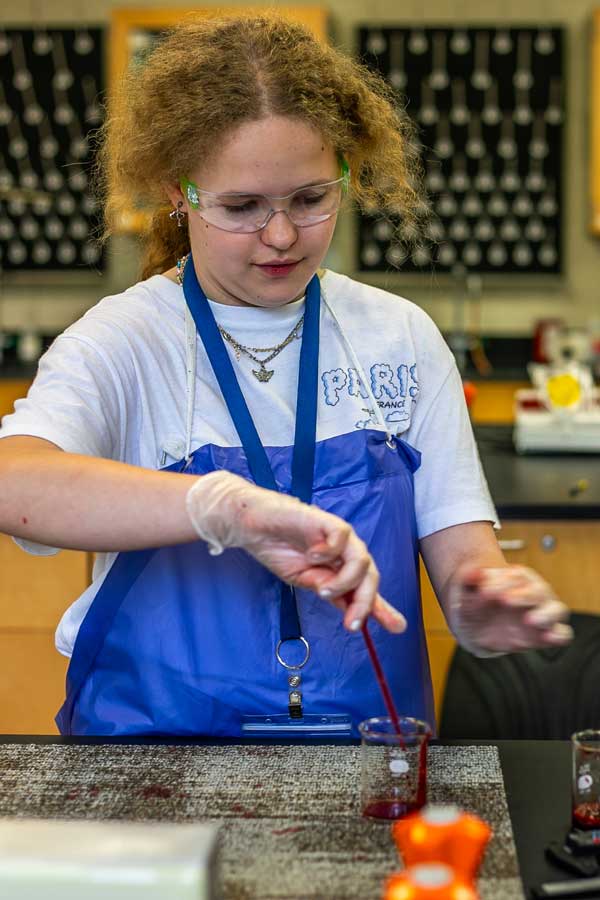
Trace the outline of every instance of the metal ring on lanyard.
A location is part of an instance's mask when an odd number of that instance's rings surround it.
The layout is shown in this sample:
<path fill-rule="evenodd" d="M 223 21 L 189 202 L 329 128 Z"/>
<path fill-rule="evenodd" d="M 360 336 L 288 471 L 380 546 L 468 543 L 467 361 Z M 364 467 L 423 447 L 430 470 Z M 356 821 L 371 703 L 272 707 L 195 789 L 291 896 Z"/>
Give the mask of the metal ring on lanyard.
<path fill-rule="evenodd" d="M 388 448 L 391 449 L 396 449 L 396 440 L 394 436 L 388 436 L 385 442 Z"/>
<path fill-rule="evenodd" d="M 294 665 L 289 664 L 284 661 L 280 654 L 280 648 L 285 641 L 279 639 L 276 649 L 276 656 L 279 663 L 285 668 L 289 670 L 297 670 L 302 668 L 307 662 L 310 656 L 310 647 L 308 642 L 302 635 L 297 638 L 290 638 L 285 640 L 299 640 L 304 644 L 306 652 L 304 658 L 300 664 Z"/>

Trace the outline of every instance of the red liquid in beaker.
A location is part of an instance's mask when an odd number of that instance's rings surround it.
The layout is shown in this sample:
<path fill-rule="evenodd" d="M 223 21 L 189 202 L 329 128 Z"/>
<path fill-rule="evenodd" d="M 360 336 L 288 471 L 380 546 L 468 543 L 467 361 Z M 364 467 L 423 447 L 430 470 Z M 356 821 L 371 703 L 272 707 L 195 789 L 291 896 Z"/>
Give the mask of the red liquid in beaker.
<path fill-rule="evenodd" d="M 419 751 L 419 763 L 416 799 L 412 800 L 389 799 L 385 800 L 373 800 L 367 803 L 362 812 L 362 816 L 389 820 L 401 818 L 420 809 L 425 805 L 427 798 L 427 753 L 428 737 L 425 737 Z"/>
<path fill-rule="evenodd" d="M 600 828 L 600 802 L 590 802 L 579 804 L 573 811 L 572 818 L 575 825 L 584 829 L 589 829 Z"/>
<path fill-rule="evenodd" d="M 401 818 L 421 808 L 423 804 L 415 803 L 408 803 L 396 800 L 377 800 L 368 804 L 363 810 L 363 816 L 389 820 Z"/>

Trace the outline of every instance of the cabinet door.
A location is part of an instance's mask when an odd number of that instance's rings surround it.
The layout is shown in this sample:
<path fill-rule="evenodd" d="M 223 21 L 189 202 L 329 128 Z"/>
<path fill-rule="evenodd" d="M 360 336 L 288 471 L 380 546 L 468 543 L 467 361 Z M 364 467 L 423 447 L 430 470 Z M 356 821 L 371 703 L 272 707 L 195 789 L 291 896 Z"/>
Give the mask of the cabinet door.
<path fill-rule="evenodd" d="M 477 424 L 511 424 L 514 420 L 515 392 L 520 389 L 530 387 L 529 381 L 518 381 L 477 382 L 475 396 L 472 402 L 470 413 L 472 421 Z"/>
<path fill-rule="evenodd" d="M 89 553 L 65 550 L 52 557 L 34 556 L 25 552 L 7 535 L 0 534 L 0 629 L 26 629 L 55 628 L 64 611 L 83 591 L 89 583 Z"/>
<path fill-rule="evenodd" d="M 29 388 L 29 382 L 24 380 L 7 380 L 0 380 L 0 417 L 12 412 L 16 400 L 20 398 L 25 397 Z"/>
<path fill-rule="evenodd" d="M 600 614 L 600 521 L 547 520 L 535 521 L 504 521 L 498 536 L 508 562 L 530 566 L 535 569 L 549 581 L 562 601 L 573 610 Z"/>
<path fill-rule="evenodd" d="M 421 562 L 421 593 L 424 624 L 427 642 L 431 673 L 436 717 L 438 723 L 441 708 L 441 704 L 448 670 L 456 643 L 447 626 L 445 618 L 434 592 L 422 561 Z"/>
<path fill-rule="evenodd" d="M 53 718 L 62 701 L 67 660 L 58 653 L 54 646 L 54 633 L 59 620 L 65 610 L 83 591 L 89 582 L 89 553 L 64 551 L 53 557 L 35 557 L 26 553 L 8 536 L 0 535 L 0 688 L 0 733 L 57 733 Z"/>
<path fill-rule="evenodd" d="M 42 629 L 38 631 L 15 629 L 0 629 L 0 655 L 2 662 L 0 669 L 0 734 L 57 734 L 54 718 L 64 699 L 65 681 L 68 660 L 57 652 L 54 643 L 54 630 Z"/>

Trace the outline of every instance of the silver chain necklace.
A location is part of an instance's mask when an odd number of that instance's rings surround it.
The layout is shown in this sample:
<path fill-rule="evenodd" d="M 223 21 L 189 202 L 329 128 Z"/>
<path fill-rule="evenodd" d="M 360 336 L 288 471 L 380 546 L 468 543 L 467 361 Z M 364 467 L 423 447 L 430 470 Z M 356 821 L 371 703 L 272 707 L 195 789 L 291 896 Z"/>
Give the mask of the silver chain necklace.
<path fill-rule="evenodd" d="M 268 382 L 275 371 L 267 369 L 266 365 L 273 359 L 287 346 L 295 339 L 300 339 L 304 318 L 304 313 L 286 338 L 279 344 L 274 347 L 263 348 L 246 346 L 237 341 L 232 335 L 219 325 L 217 327 L 223 339 L 233 347 L 236 358 L 239 362 L 242 354 L 260 366 L 259 370 L 252 369 L 253 374 L 259 382 Z M 177 261 L 177 282 L 183 286 L 183 277 L 186 265 L 189 258 L 189 254 Z M 267 357 L 261 359 L 257 357 L 255 353 L 268 353 Z"/>

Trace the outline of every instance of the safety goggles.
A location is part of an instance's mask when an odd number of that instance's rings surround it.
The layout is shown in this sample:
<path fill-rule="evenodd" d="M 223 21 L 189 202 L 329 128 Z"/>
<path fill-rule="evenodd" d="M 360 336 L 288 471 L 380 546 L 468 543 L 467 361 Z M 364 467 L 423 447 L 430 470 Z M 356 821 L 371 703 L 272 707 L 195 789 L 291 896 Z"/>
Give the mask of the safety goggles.
<path fill-rule="evenodd" d="M 217 193 L 203 190 L 185 177 L 181 179 L 180 185 L 191 209 L 195 211 L 206 221 L 225 232 L 250 233 L 262 230 L 276 212 L 285 211 L 292 223 L 298 227 L 305 227 L 323 222 L 333 216 L 339 209 L 342 197 L 349 180 L 349 169 L 347 163 L 342 163 L 342 177 L 329 182 L 302 187 L 285 196 L 276 196 L 242 193 Z"/>

